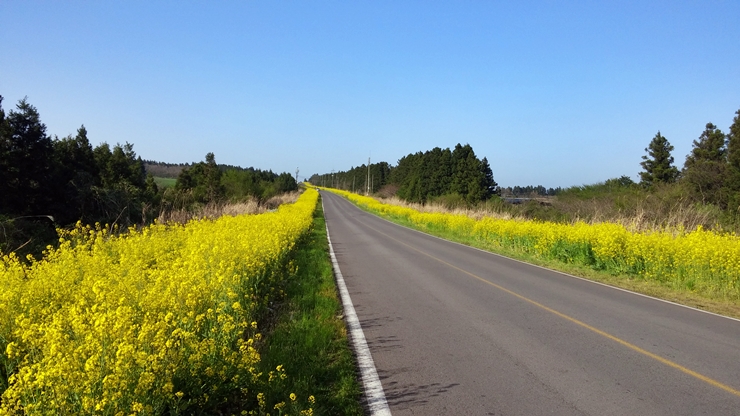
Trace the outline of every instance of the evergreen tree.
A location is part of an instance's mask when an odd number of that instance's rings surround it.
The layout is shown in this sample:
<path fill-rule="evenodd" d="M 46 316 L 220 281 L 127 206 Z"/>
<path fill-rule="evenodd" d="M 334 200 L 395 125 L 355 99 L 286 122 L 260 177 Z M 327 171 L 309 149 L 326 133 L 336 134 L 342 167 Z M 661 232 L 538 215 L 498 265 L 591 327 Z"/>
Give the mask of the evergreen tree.
<path fill-rule="evenodd" d="M 736 111 L 733 123 L 730 128 L 730 132 L 727 136 L 727 142 L 728 162 L 733 169 L 740 171 L 740 109 Z"/>
<path fill-rule="evenodd" d="M 484 157 L 481 162 L 481 171 L 483 175 L 483 180 L 482 187 L 484 190 L 484 200 L 490 199 L 493 195 L 499 195 L 498 185 L 495 181 L 493 177 L 493 173 L 489 163 L 486 157 Z"/>
<path fill-rule="evenodd" d="M 4 195 L 0 200 L 0 214 L 6 213 L 9 205 L 6 195 L 10 195 L 10 189 L 9 184 L 11 179 L 10 166 L 10 145 L 11 141 L 10 136 L 10 129 L 7 123 L 4 110 L 2 107 L 3 96 L 0 96 L 0 195 Z"/>
<path fill-rule="evenodd" d="M 183 169 L 177 179 L 176 188 L 179 190 L 191 191 L 195 201 L 205 203 L 221 199 L 224 195 L 224 188 L 221 183 L 222 172 L 216 163 L 214 154 L 210 152 L 206 156 L 205 162 L 200 162 L 195 164 L 189 168 Z M 274 181 L 271 177 L 270 182 Z"/>
<path fill-rule="evenodd" d="M 2 129 L 0 127 L 0 171 L 4 171 L 4 178 L 1 190 L 0 211 L 17 215 L 31 215 L 48 214 L 52 186 L 50 182 L 52 173 L 52 139 L 46 135 L 46 127 L 41 121 L 37 109 L 24 98 L 17 103 L 16 110 L 11 110 L 6 118 L 3 113 Z"/>
<path fill-rule="evenodd" d="M 83 125 L 79 128 L 75 137 L 68 136 L 60 140 L 54 140 L 53 144 L 55 165 L 54 183 L 56 182 L 54 212 L 55 218 L 62 224 L 72 223 L 80 219 L 87 220 L 93 210 L 94 202 L 93 187 L 100 185 L 99 169 L 95 161 L 95 156 L 87 136 L 87 131 Z"/>
<path fill-rule="evenodd" d="M 640 173 L 641 181 L 644 185 L 649 186 L 658 183 L 673 183 L 677 179 L 679 172 L 677 168 L 673 165 L 674 159 L 671 152 L 675 149 L 659 131 L 658 132 L 645 150 L 649 154 L 642 156 L 643 162 L 639 163 L 643 167 L 644 171 Z"/>
<path fill-rule="evenodd" d="M 469 164 L 469 156 L 473 151 L 472 147 L 466 143 L 465 147 L 458 143 L 452 152 L 452 164 L 453 168 L 451 186 L 451 192 L 459 195 L 466 199 L 469 192 L 469 186 L 471 183 Z"/>
<path fill-rule="evenodd" d="M 727 190 L 730 195 L 730 203 L 729 208 L 740 211 L 740 108 L 736 113 L 727 138 L 727 143 L 728 173 L 726 183 Z"/>
<path fill-rule="evenodd" d="M 149 205 L 147 198 L 147 179 L 143 161 L 133 152 L 133 145 L 129 143 L 122 145 L 118 144 L 111 149 L 107 143 L 103 143 L 92 150 L 100 178 L 100 185 L 93 188 L 96 207 L 95 211 L 102 221 L 116 221 L 125 226 L 142 220 L 145 208 Z"/>
<path fill-rule="evenodd" d="M 215 161 L 215 155 L 210 151 L 206 156 L 205 164 L 203 172 L 204 176 L 204 181 L 203 185 L 205 188 L 206 196 L 209 201 L 214 201 L 220 199 L 223 195 L 223 190 L 221 184 L 221 177 L 222 173 Z"/>
<path fill-rule="evenodd" d="M 683 172 L 684 179 L 697 198 L 706 203 L 716 204 L 723 208 L 727 206 L 728 196 L 727 190 L 724 184 L 727 174 L 727 148 L 725 144 L 725 136 L 713 123 L 708 123 L 704 131 L 699 138 L 693 142 L 692 152 L 687 156 Z"/>
<path fill-rule="evenodd" d="M 711 123 L 707 123 L 704 132 L 700 135 L 699 139 L 693 141 L 692 153 L 687 156 L 685 167 L 691 167 L 697 161 L 702 160 L 706 161 L 723 162 L 726 160 L 727 150 L 725 143 L 725 136 L 719 128 Z"/>

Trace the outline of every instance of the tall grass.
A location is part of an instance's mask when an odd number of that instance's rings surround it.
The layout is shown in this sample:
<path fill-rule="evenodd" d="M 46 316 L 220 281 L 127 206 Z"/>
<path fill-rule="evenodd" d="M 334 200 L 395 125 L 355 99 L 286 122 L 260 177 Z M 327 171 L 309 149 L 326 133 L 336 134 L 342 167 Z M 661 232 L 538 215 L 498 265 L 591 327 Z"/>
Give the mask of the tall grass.
<path fill-rule="evenodd" d="M 721 232 L 736 232 L 738 222 L 717 207 L 692 200 L 681 186 L 675 184 L 659 186 L 649 190 L 636 186 L 621 186 L 604 183 L 570 188 L 555 197 L 537 197 L 520 204 L 511 204 L 497 197 L 471 206 L 455 196 L 443 196 L 434 199 L 425 204 L 407 202 L 395 196 L 384 197 L 379 200 L 392 205 L 406 207 L 425 213 L 444 213 L 467 216 L 476 219 L 491 217 L 500 219 L 535 220 L 567 224 L 585 223 L 589 224 L 610 223 L 619 224 L 632 231 L 669 231 L 678 232 L 695 230 L 700 227 L 706 230 L 713 230 Z"/>
<path fill-rule="evenodd" d="M 197 205 L 192 207 L 163 210 L 159 215 L 157 219 L 158 223 L 178 223 L 183 224 L 193 219 L 215 219 L 225 215 L 233 216 L 245 214 L 259 214 L 273 210 L 284 204 L 294 203 L 299 197 L 301 193 L 297 191 L 277 195 L 270 198 L 266 201 L 262 202 L 258 199 L 254 197 L 250 197 L 244 200 L 232 202 L 224 201 L 213 202 L 203 205 Z"/>

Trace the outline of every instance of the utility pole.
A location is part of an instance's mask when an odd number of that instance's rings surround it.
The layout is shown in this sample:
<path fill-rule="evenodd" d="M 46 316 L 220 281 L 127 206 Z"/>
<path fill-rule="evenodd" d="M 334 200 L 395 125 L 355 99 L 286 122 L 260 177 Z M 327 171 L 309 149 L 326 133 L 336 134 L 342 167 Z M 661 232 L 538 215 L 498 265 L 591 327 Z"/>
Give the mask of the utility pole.
<path fill-rule="evenodd" d="M 355 191 L 355 175 L 353 175 L 352 191 L 353 194 Z"/>
<path fill-rule="evenodd" d="M 298 167 L 296 169 L 295 178 L 297 185 L 299 182 L 298 176 L 299 172 L 299 168 Z"/>
<path fill-rule="evenodd" d="M 335 188 L 335 180 L 334 169 L 332 169 L 331 174 L 331 187 L 334 188 Z"/>

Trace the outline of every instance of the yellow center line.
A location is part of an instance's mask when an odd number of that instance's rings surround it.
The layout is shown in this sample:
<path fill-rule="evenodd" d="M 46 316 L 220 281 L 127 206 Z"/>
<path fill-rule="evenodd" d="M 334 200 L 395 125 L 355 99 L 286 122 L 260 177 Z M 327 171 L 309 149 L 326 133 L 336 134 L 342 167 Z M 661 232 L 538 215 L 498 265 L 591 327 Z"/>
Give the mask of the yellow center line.
<path fill-rule="evenodd" d="M 650 352 L 626 341 L 563 313 L 553 309 L 481 277 L 473 273 L 456 266 L 410 245 L 378 230 L 373 228 L 373 230 L 417 252 L 449 267 L 465 274 L 504 292 L 540 308 L 557 316 L 591 331 L 628 348 L 693 377 L 713 386 L 719 388 L 736 396 L 740 397 L 740 390 L 736 389 L 660 356 Z"/>

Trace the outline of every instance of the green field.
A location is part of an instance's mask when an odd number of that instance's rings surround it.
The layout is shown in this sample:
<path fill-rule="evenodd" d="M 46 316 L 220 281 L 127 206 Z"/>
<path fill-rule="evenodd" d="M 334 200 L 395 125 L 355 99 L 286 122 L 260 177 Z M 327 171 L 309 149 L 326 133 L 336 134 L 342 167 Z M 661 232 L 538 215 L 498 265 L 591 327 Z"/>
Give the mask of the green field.
<path fill-rule="evenodd" d="M 158 187 L 163 188 L 174 187 L 176 183 L 176 179 L 175 178 L 171 178 L 157 177 L 155 175 L 154 180 Z"/>

